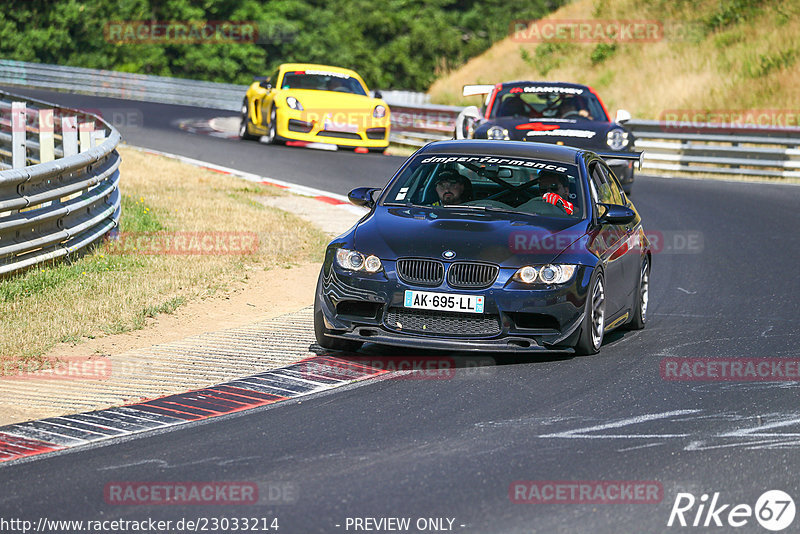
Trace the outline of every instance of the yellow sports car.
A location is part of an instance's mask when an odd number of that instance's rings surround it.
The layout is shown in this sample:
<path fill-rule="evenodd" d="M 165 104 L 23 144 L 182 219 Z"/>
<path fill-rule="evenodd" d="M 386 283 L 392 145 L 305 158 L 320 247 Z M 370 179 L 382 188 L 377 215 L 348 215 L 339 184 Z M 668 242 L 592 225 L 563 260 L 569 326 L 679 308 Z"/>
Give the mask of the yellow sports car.
<path fill-rule="evenodd" d="M 330 143 L 343 147 L 363 147 L 376 151 L 382 151 L 388 146 L 390 127 L 390 110 L 377 92 L 375 98 L 370 97 L 367 86 L 357 73 L 349 69 L 323 65 L 290 63 L 281 65 L 269 77 L 255 81 L 248 89 L 242 104 L 239 136 L 243 139 L 263 138 L 263 142 L 272 143 L 291 141 Z"/>

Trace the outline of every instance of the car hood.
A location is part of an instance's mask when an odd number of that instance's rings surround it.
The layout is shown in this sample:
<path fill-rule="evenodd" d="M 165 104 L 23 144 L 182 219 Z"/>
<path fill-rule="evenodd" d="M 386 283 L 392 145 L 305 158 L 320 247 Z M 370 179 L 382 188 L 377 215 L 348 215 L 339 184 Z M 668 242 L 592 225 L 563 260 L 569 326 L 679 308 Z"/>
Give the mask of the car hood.
<path fill-rule="evenodd" d="M 483 123 L 476 131 L 476 136 L 485 137 L 485 130 L 494 125 L 500 126 L 508 130 L 510 140 L 517 140 L 548 143 L 561 143 L 565 145 L 597 150 L 609 150 L 606 142 L 607 134 L 610 130 L 624 128 L 618 124 L 612 122 L 580 119 L 554 119 L 550 120 L 515 117 L 501 117 Z"/>
<path fill-rule="evenodd" d="M 354 228 L 353 247 L 363 253 L 376 255 L 383 260 L 395 260 L 402 257 L 422 257 L 442 259 L 445 251 L 455 251 L 454 261 L 483 261 L 510 267 L 532 264 L 543 264 L 551 262 L 564 251 L 585 240 L 587 222 L 574 220 L 489 211 L 453 208 L 391 207 L 381 206 Z"/>

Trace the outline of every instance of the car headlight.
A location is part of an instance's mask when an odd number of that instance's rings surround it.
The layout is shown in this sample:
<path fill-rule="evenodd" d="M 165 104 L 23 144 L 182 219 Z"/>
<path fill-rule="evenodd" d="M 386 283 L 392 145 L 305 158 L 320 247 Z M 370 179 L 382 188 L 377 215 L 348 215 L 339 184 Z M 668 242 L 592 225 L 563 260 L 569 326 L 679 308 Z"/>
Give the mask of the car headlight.
<path fill-rule="evenodd" d="M 357 271 L 364 271 L 372 273 L 378 272 L 382 267 L 380 259 L 376 256 L 372 255 L 366 256 L 357 251 L 348 249 L 341 248 L 336 251 L 336 262 L 338 266 L 346 270 Z"/>
<path fill-rule="evenodd" d="M 383 105 L 379 105 L 374 108 L 373 113 L 373 117 L 376 118 L 381 118 L 385 117 L 386 113 L 386 109 Z"/>
<path fill-rule="evenodd" d="M 576 265 L 558 264 L 548 264 L 537 268 L 534 266 L 525 266 L 517 270 L 511 279 L 527 284 L 540 283 L 553 285 L 556 284 L 562 284 L 570 281 L 574 275 L 577 267 Z"/>
<path fill-rule="evenodd" d="M 487 139 L 500 140 L 509 140 L 509 135 L 508 130 L 499 126 L 491 126 L 487 131 Z"/>
<path fill-rule="evenodd" d="M 613 129 L 607 133 L 607 145 L 613 150 L 621 150 L 629 145 L 629 141 L 629 133 L 622 130 L 617 129 Z"/>
<path fill-rule="evenodd" d="M 296 98 L 292 96 L 290 96 L 286 98 L 286 102 L 288 106 L 292 109 L 300 111 L 303 111 L 304 108 Z"/>

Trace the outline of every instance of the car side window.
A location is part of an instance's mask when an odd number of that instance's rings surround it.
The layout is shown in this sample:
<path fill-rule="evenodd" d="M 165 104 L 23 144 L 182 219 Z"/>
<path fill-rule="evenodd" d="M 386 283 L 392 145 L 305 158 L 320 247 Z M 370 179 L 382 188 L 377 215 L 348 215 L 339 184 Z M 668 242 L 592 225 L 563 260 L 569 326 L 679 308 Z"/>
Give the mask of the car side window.
<path fill-rule="evenodd" d="M 597 166 L 604 177 L 609 191 L 610 196 L 612 199 L 612 204 L 625 205 L 615 177 L 608 167 L 603 162 L 598 162 Z"/>
<path fill-rule="evenodd" d="M 271 85 L 272 84 L 273 88 L 277 88 L 278 87 L 277 82 L 278 82 L 279 70 L 276 70 L 269 76 L 268 81 Z"/>
<path fill-rule="evenodd" d="M 596 192 L 598 202 L 606 204 L 615 204 L 612 192 L 602 168 L 599 162 L 594 162 L 591 166 L 591 171 L 590 172 L 592 184 Z"/>

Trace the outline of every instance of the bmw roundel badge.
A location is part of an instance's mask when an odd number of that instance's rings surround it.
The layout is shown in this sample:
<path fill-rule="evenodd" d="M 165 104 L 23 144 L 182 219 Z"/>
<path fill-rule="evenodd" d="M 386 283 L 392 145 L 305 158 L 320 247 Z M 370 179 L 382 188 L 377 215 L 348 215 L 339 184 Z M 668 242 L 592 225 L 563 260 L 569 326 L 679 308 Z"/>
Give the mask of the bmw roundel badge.
<path fill-rule="evenodd" d="M 447 250 L 442 253 L 443 258 L 448 259 L 453 259 L 456 255 L 457 254 L 453 251 L 451 250 Z"/>

